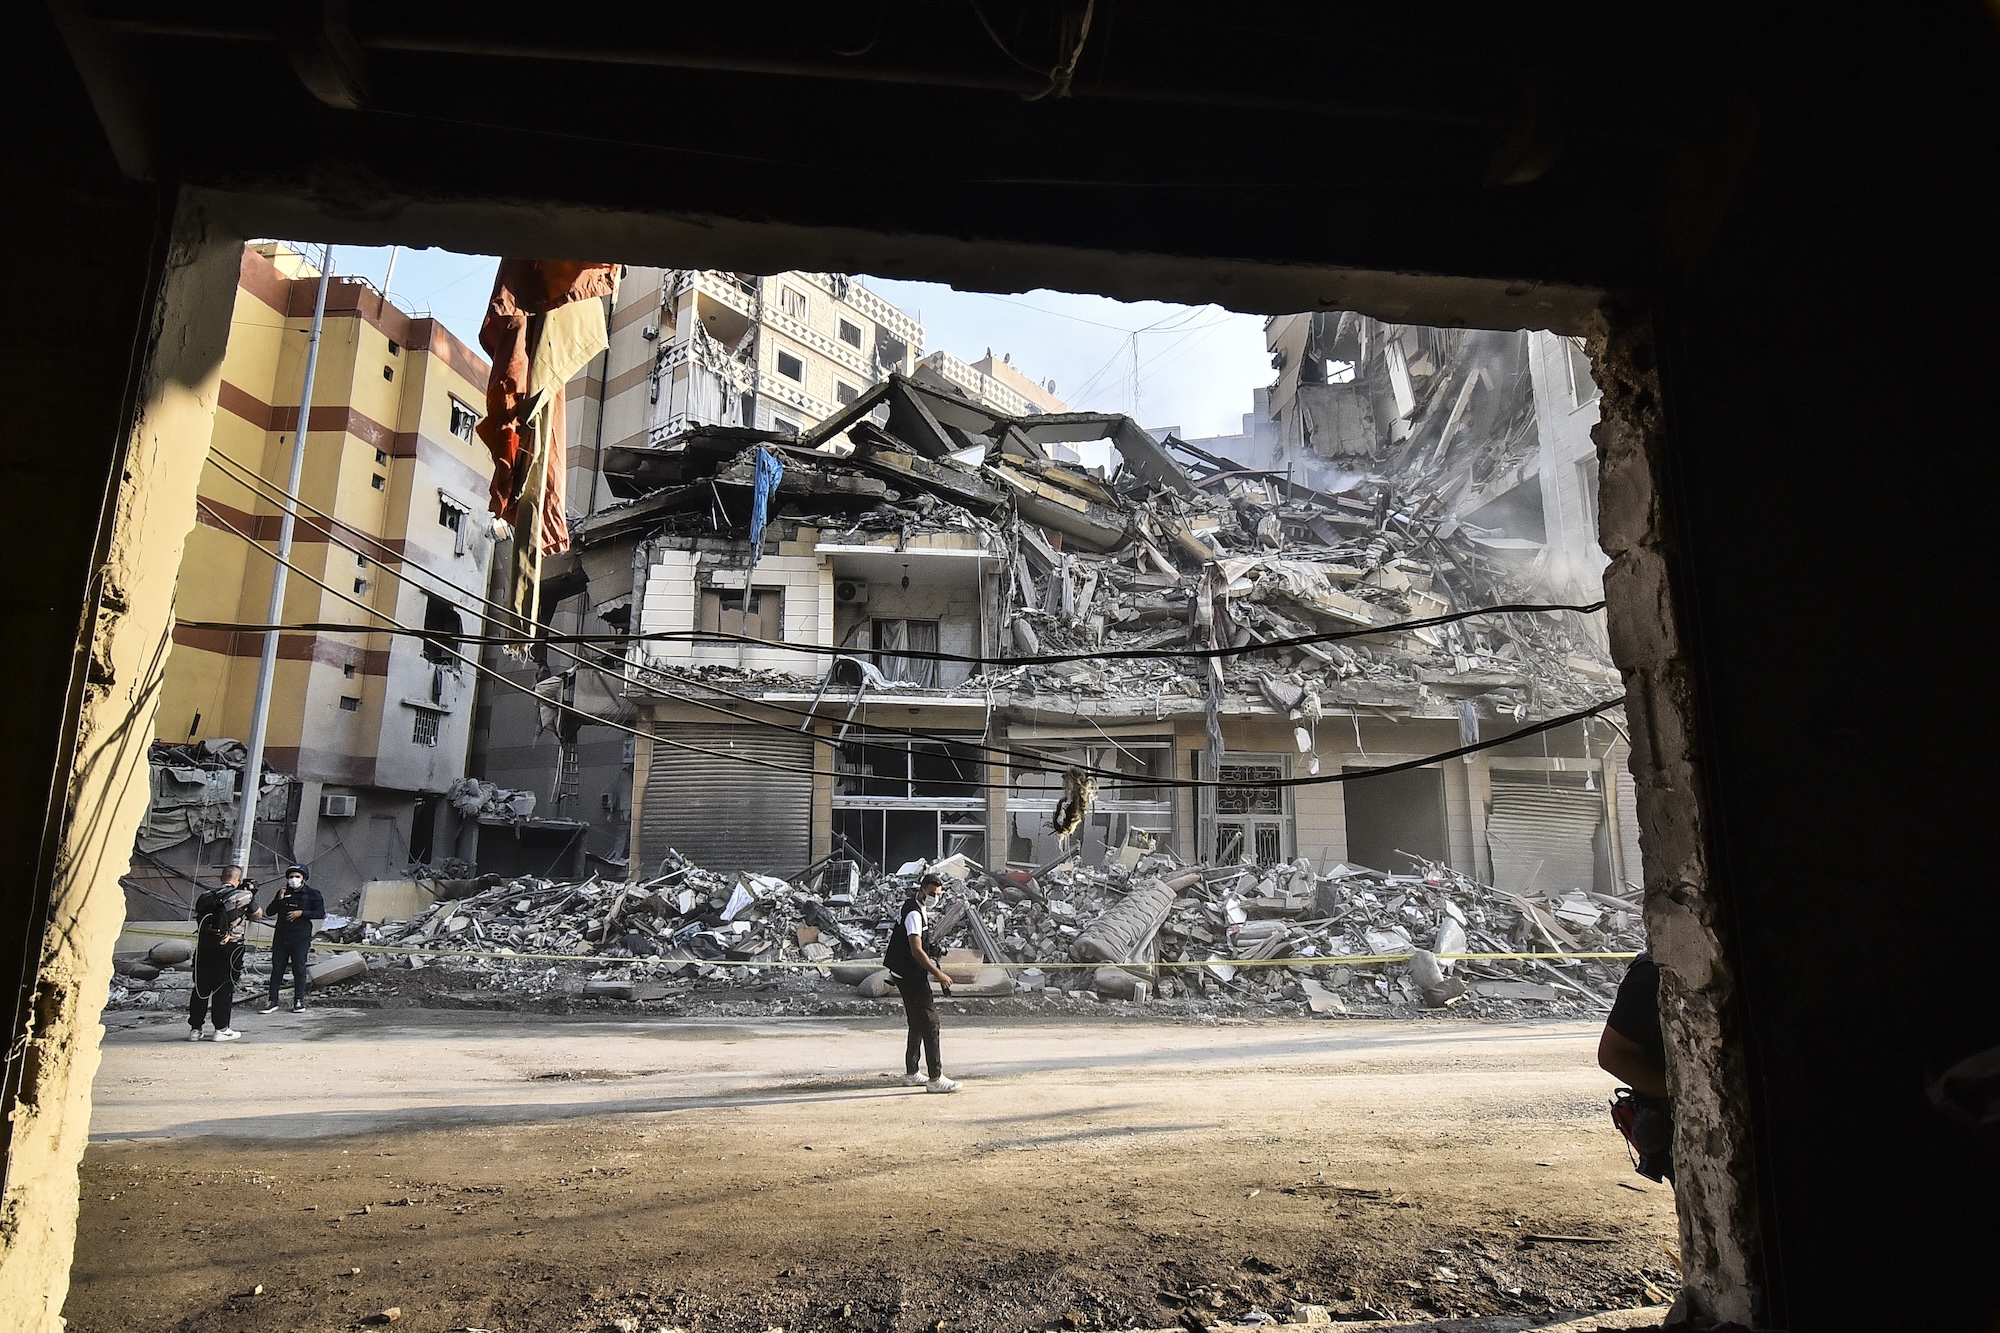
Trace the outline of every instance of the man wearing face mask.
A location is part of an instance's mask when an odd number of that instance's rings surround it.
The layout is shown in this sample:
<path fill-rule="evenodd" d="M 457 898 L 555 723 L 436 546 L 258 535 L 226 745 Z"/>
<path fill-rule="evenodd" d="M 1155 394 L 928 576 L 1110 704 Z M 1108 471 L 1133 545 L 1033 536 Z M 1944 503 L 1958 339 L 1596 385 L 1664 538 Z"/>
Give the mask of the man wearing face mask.
<path fill-rule="evenodd" d="M 953 982 L 935 960 L 938 949 L 925 935 L 928 925 L 927 908 L 942 896 L 943 879 L 935 873 L 925 873 L 914 893 L 901 904 L 883 960 L 893 975 L 905 1009 L 908 1027 L 905 1086 L 923 1085 L 931 1093 L 955 1093 L 961 1084 L 943 1076 L 941 1056 L 941 1021 L 929 984 L 934 977 L 948 996 Z M 918 1070 L 920 1052 L 928 1065 L 928 1080 Z"/>
<path fill-rule="evenodd" d="M 311 941 L 318 922 L 326 916 L 322 895 L 310 886 L 307 869 L 300 865 L 291 865 L 275 898 L 263 914 L 273 925 L 271 970 L 266 1003 L 259 1012 L 267 1015 L 278 1008 L 283 980 L 288 967 L 293 977 L 293 1012 L 303 1012 L 309 987 L 308 964 Z"/>

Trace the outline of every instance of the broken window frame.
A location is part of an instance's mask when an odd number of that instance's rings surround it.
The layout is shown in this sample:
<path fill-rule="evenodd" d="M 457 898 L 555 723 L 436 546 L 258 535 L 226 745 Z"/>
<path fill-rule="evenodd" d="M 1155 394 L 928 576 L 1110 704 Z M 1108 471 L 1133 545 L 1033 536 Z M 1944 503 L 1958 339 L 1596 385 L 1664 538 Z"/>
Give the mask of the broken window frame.
<path fill-rule="evenodd" d="M 699 589 L 697 612 L 697 630 L 705 634 L 731 634 L 773 642 L 784 641 L 785 588 L 781 585 L 757 585 L 749 589 L 712 586 Z"/>
<path fill-rule="evenodd" d="M 960 852 L 983 864 L 988 832 L 985 793 L 949 782 L 982 783 L 988 780 L 977 734 L 968 734 L 961 740 L 883 738 L 851 741 L 834 747 L 836 776 L 832 807 L 833 829 L 855 852 L 892 870 L 902 861 L 888 852 L 890 822 L 931 821 L 934 833 L 925 850 L 905 847 L 931 861 Z M 898 772 L 879 771 L 894 764 Z"/>
<path fill-rule="evenodd" d="M 454 537 L 454 554 L 463 556 L 468 550 L 468 520 L 472 512 L 471 506 L 440 489 L 438 493 L 440 506 L 439 523 L 450 530 Z"/>
<path fill-rule="evenodd" d="M 1174 738 L 1168 734 L 1133 737 L 1078 737 L 1067 739 L 1009 740 L 1010 748 L 1038 756 L 1045 771 L 1021 771 L 1009 773 L 1006 806 L 1007 864 L 1027 867 L 1047 863 L 1056 853 L 1040 854 L 1051 844 L 1048 826 L 1062 792 L 1062 768 L 1074 766 L 1108 769 L 1156 778 L 1173 777 Z M 1160 845 L 1173 846 L 1177 825 L 1172 788 L 1120 784 L 1114 779 L 1100 777 L 1097 797 L 1092 803 L 1076 845 L 1083 851 L 1085 865 L 1114 854 L 1136 830 L 1153 834 Z M 1032 848 L 1025 857 L 1017 855 L 1016 839 L 1026 838 Z M 1026 816 L 1037 833 L 1031 836 L 1020 833 L 1021 818 Z"/>
<path fill-rule="evenodd" d="M 449 421 L 450 434 L 469 444 L 476 443 L 476 427 L 481 415 L 473 408 L 456 397 L 448 395 L 450 412 Z"/>

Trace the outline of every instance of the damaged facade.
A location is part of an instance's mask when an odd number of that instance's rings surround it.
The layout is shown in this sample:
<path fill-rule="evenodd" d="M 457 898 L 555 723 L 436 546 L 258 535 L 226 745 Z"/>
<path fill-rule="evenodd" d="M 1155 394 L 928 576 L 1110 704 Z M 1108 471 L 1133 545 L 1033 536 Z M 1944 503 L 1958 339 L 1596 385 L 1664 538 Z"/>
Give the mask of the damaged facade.
<path fill-rule="evenodd" d="M 308 863 L 329 900 L 410 862 L 452 854 L 458 823 L 444 796 L 463 775 L 472 726 L 474 674 L 436 642 L 366 631 L 375 614 L 441 633 L 479 633 L 483 611 L 471 590 L 483 586 L 495 547 L 484 504 L 491 464 L 473 436 L 488 377 L 488 363 L 435 320 L 407 315 L 362 279 L 336 277 L 329 285 L 298 516 L 283 624 L 353 626 L 281 634 L 251 875 L 263 879 L 290 860 Z M 173 653 L 164 669 L 150 772 L 151 798 L 127 881 L 129 914 L 140 921 L 174 914 L 228 858 L 243 765 L 263 633 L 215 627 L 264 621 L 319 270 L 283 244 L 264 242 L 244 247 L 207 460 L 177 588 Z"/>
<path fill-rule="evenodd" d="M 614 501 L 575 523 L 575 549 L 546 567 L 543 604 L 550 627 L 594 641 L 537 646 L 544 693 L 569 705 L 557 727 L 622 754 L 630 784 L 590 794 L 629 811 L 623 846 L 593 849 L 630 879 L 652 875 L 674 852 L 714 869 L 794 876 L 831 857 L 883 869 L 959 855 L 991 869 L 1044 867 L 1073 847 L 1092 866 L 1143 843 L 1191 863 L 1355 865 L 1402 873 L 1420 859 L 1511 891 L 1621 893 L 1640 876 L 1623 726 L 1616 712 L 1465 756 L 1366 779 L 1275 788 L 1272 781 L 1356 773 L 1433 755 L 1615 698 L 1619 688 L 1591 616 L 1571 611 L 1499 615 L 1336 642 L 1283 643 L 1503 603 L 1596 600 L 1596 566 L 1563 562 L 1523 501 L 1563 465 L 1587 488 L 1568 441 L 1588 442 L 1589 399 L 1551 418 L 1534 352 L 1568 345 L 1539 335 L 1413 331 L 1336 313 L 1271 322 L 1281 377 L 1267 396 L 1271 420 L 1245 433 L 1272 447 L 1263 469 L 1105 414 L 996 411 L 927 365 L 886 379 L 799 434 L 723 423 L 650 434 L 604 452 L 601 487 Z M 760 455 L 783 464 L 758 550 L 749 544 Z M 1096 769 L 1095 790 L 1074 818 L 1060 818 L 1066 770 Z M 1074 446 L 1107 440 L 1109 467 L 1082 467 Z M 1339 380 L 1300 369 L 1352 348 Z M 512 770 L 504 780 L 524 787 L 566 779 Z M 1173 654 L 1218 647 L 1251 651 L 1205 661 Z M 495 718 L 492 746 L 521 745 Z M 1427 338 L 1414 370 L 1403 344 Z"/>

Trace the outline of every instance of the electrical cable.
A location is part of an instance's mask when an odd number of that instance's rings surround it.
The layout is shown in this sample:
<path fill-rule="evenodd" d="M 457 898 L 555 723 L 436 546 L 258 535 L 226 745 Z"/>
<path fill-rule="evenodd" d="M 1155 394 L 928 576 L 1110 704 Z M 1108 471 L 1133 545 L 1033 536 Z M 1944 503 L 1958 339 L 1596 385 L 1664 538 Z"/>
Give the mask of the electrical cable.
<path fill-rule="evenodd" d="M 989 755 L 1000 754 L 1012 759 L 1023 758 L 1035 761 L 1025 765 L 1010 763 L 1009 767 L 1014 773 L 1037 772 L 1059 775 L 1072 766 L 1092 776 L 1115 780 L 1106 790 L 1124 790 L 1136 786 L 1142 789 L 1155 786 L 1172 785 L 1183 780 L 1155 779 L 1087 765 L 1074 765 L 1056 768 L 1045 767 L 1041 762 L 1049 758 L 1046 754 L 1034 751 L 1025 751 L 1006 746 L 992 746 L 946 734 L 907 728 L 891 728 L 875 726 L 864 721 L 861 726 L 866 733 L 892 736 L 901 739 L 922 739 L 982 752 Z M 505 636 L 479 636 L 453 635 L 445 632 L 429 633 L 402 626 L 392 618 L 341 593 L 301 570 L 302 576 L 349 602 L 382 619 L 388 619 L 395 628 L 387 630 L 336 624 L 309 627 L 317 630 L 322 628 L 329 632 L 364 632 L 412 634 L 432 640 L 452 639 L 456 641 L 469 641 L 475 638 L 482 642 L 509 642 Z M 533 695 L 542 706 L 553 706 L 570 709 L 595 723 L 626 731 L 635 736 L 647 734 L 567 705 L 555 705 L 534 690 L 477 663 L 461 654 L 453 653 L 460 660 L 474 665 L 476 670 L 493 675 L 514 689 Z M 788 725 L 776 723 L 700 699 L 663 690 L 669 698 L 706 710 L 719 713 L 734 720 L 794 734 L 794 729 Z M 767 700 L 755 699 L 735 693 L 709 681 L 689 681 L 682 677 L 682 683 L 694 688 L 711 690 L 741 702 L 765 709 L 811 719 L 818 716 L 817 711 L 795 709 Z M 445 586 L 475 599 L 488 607 L 512 615 L 507 609 L 481 595 L 454 583 L 443 576 L 420 566 L 409 566 L 405 561 L 405 568 L 417 569 Z M 1171 650 L 1151 650 L 1150 655 L 1168 658 L 1187 656 L 1221 656 L 1254 649 L 1239 649 L 1200 650 L 1194 653 L 1177 653 Z M 913 650 L 907 656 L 959 661 L 1011 661 L 1017 664 L 1035 659 L 993 659 L 965 658 L 958 655 L 931 654 Z M 787 648 L 796 646 L 751 638 L 747 636 L 728 636 L 719 635 L 706 637 L 725 642 L 740 642 Z M 971 781 L 938 780 L 939 784 L 989 790 L 1012 788 L 1003 784 L 976 784 Z M 1468 611 L 1418 622 L 1409 622 L 1410 627 L 1422 627 L 1434 622 L 1445 623 L 1480 612 Z M 606 668 L 565 651 L 564 655 L 579 666 L 603 673 Z M 628 642 L 635 636 L 562 636 L 569 639 L 607 640 L 616 643 Z M 1053 660 L 1095 660 L 1119 654 L 1101 653 L 1096 655 L 1058 655 Z M 1393 626 L 1367 630 L 1335 632 L 1334 637 L 1351 637 L 1357 634 L 1385 632 Z M 329 532 L 329 541 L 361 554 L 359 550 L 340 541 Z M 627 664 L 623 659 L 612 658 L 621 677 Z M 356 535 L 386 549 L 386 545 L 363 533 L 356 531 Z M 204 628 L 221 628 L 215 623 L 181 622 Z M 666 677 L 671 669 L 643 668 Z M 1591 608 L 1554 608 L 1537 605 L 1530 609 L 1595 609 Z M 850 778 L 857 775 L 840 773 L 837 769 L 833 776 Z M 1281 641 L 1259 646 L 1264 647 L 1284 646 Z M 822 652 L 831 651 L 815 644 L 812 649 Z M 828 775 L 818 770 L 813 770 L 815 777 Z M 1231 786 L 1262 785 L 1256 784 L 1230 783 Z M 245 536 L 231 526 L 230 530 L 240 536 Z M 552 642 L 548 638 L 529 641 Z M 1525 732 L 1516 732 L 1509 735 L 1533 734 Z M 258 485 L 263 484 L 263 478 L 257 478 Z M 782 768 L 778 771 L 802 771 Z M 315 508 L 314 513 L 327 517 Z M 313 508 L 300 502 L 306 508 Z"/>
<path fill-rule="evenodd" d="M 1589 614 L 1605 609 L 1603 599 L 1588 603 L 1501 603 L 1379 625 L 1211 648 L 1102 649 L 1094 652 L 1041 654 L 997 658 L 914 649 L 902 650 L 897 655 L 917 660 L 1009 667 L 1123 660 L 1226 659 L 1261 652 L 1440 627 L 1482 615 L 1571 612 Z M 406 630 L 422 636 L 483 645 L 572 644 L 624 646 L 634 642 L 679 642 L 769 647 L 822 656 L 854 656 L 856 651 L 844 646 L 790 643 L 720 632 L 694 631 L 656 631 L 637 634 L 497 636 Z M 301 499 L 298 506 L 385 552 L 406 571 L 417 571 L 442 587 L 476 601 L 505 620 L 518 619 L 512 609 L 421 565 L 411 565 L 403 554 L 378 539 L 336 519 Z M 181 621 L 190 628 L 229 632 L 267 632 L 272 629 L 339 633 L 354 628 L 331 622 L 274 626 L 241 622 Z M 269 500 L 276 492 L 268 481 L 232 459 L 211 455 L 219 467 Z M 329 542 L 366 558 L 364 551 L 335 535 L 331 525 L 323 530 Z"/>
<path fill-rule="evenodd" d="M 1101 772 L 1129 786 L 1181 789 L 1273 789 L 1327 785 L 1405 771 L 1506 744 L 1599 715 L 1624 703 L 1624 695 L 1516 730 L 1506 735 L 1391 765 L 1353 771 L 1277 779 L 1223 782 L 1215 779 L 1151 778 L 1072 765 L 1086 773 Z M 851 780 L 856 774 L 779 764 L 667 739 L 548 698 L 497 671 L 447 648 L 448 653 L 473 669 L 536 701 L 537 705 L 583 718 L 591 724 L 604 726 L 675 749 L 795 775 Z M 359 602 L 287 560 L 288 568 L 328 593 L 402 629 L 409 629 L 385 613 Z M 1010 784 L 937 778 L 933 784 L 975 790 L 1013 790 Z M 262 551 L 263 547 L 253 538 L 209 510 L 217 524 Z M 739 720 L 757 725 L 782 726 L 724 709 Z M 367 633 L 366 627 L 348 627 Z"/>

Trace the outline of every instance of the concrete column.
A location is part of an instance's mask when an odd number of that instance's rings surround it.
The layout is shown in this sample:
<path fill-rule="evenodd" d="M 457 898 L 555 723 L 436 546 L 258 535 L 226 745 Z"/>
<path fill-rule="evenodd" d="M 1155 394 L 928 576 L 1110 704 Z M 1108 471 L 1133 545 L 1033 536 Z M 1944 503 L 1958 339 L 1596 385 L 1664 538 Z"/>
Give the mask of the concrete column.
<path fill-rule="evenodd" d="M 293 846 L 296 853 L 309 867 L 318 850 L 318 829 L 324 782 L 316 779 L 301 779 L 299 812 L 293 836 Z"/>
<path fill-rule="evenodd" d="M 1644 913 L 1650 947 L 1662 971 L 1661 1007 L 1676 1114 L 1676 1193 L 1686 1297 L 1697 1313 L 1750 1327 L 1757 1322 L 1762 1239 L 1757 1212 L 1751 1092 L 1739 987 L 1726 958 L 1722 908 L 1713 879 L 1696 742 L 1692 668 L 1681 632 L 1672 530 L 1664 508 L 1666 438 L 1650 325 L 1636 317 L 1614 321 L 1608 339 L 1593 348 L 1603 414 L 1593 433 L 1601 458 L 1600 538 L 1612 561 L 1605 575 L 1610 647 L 1626 683 L 1645 879 Z"/>
<path fill-rule="evenodd" d="M 34 1009 L 22 1082 L 15 1107 L 0 1225 L 0 1328 L 58 1331 L 68 1286 L 78 1207 L 78 1167 L 86 1142 L 114 944 L 124 922 L 120 884 L 149 794 L 146 756 L 172 636 L 175 588 L 184 540 L 194 524 L 197 481 L 208 449 L 237 277 L 241 238 L 216 234 L 197 209 L 183 204 L 171 238 L 120 478 L 110 496 L 110 539 L 90 597 L 96 615 L 84 625 L 91 666 L 77 716 L 74 765 L 55 780 L 66 785 L 46 933 L 39 942 Z"/>

